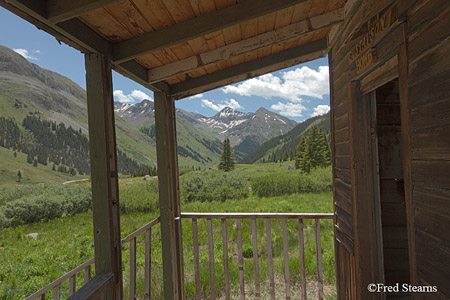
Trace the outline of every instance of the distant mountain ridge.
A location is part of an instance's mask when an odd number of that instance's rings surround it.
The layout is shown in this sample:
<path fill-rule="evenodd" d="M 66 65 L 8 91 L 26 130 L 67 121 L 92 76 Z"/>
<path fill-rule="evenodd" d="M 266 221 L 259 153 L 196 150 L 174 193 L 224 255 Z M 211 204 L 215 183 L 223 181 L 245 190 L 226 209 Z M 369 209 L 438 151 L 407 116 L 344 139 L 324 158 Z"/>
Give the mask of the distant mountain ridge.
<path fill-rule="evenodd" d="M 226 137 L 230 137 L 230 143 L 234 150 L 236 158 L 238 160 L 250 153 L 257 147 L 272 137 L 285 133 L 295 127 L 296 122 L 263 108 L 258 109 L 255 113 L 250 112 L 248 113 L 241 112 L 229 107 L 226 107 L 212 117 L 206 117 L 199 114 L 188 112 L 182 109 L 176 108 L 177 123 L 182 124 L 187 123 L 209 137 L 222 140 Z M 115 101 L 115 113 L 133 125 L 142 125 L 154 122 L 154 103 L 148 100 L 143 100 L 142 102 L 134 104 L 126 104 Z"/>
<path fill-rule="evenodd" d="M 38 116 L 43 120 L 64 124 L 86 135 L 88 134 L 86 93 L 81 87 L 67 78 L 49 70 L 43 69 L 27 60 L 7 47 L 0 46 L 0 116 L 14 118 L 20 127 L 25 116 L 32 115 Z M 225 136 L 229 136 L 237 160 L 242 158 L 265 141 L 277 135 L 287 132 L 295 126 L 295 122 L 262 108 L 254 113 L 243 113 L 230 108 L 225 108 L 212 117 L 208 117 L 195 113 L 186 111 L 178 108 L 176 112 L 177 120 L 177 134 L 180 166 L 192 166 L 215 167 L 219 161 L 222 141 Z M 115 103 L 114 108 L 116 113 L 117 141 L 118 149 L 129 158 L 141 164 L 156 165 L 156 154 L 154 132 L 154 102 L 145 100 L 139 103 L 131 104 Z"/>
<path fill-rule="evenodd" d="M 293 129 L 286 133 L 272 138 L 263 143 L 252 152 L 241 160 L 240 163 L 244 163 L 249 164 L 266 161 L 277 161 L 281 160 L 292 159 L 295 154 L 296 148 L 302 136 L 308 134 L 311 127 L 314 123 L 318 127 L 323 129 L 328 137 L 330 133 L 330 113 L 328 113 L 308 119 L 303 122 L 296 125 Z"/>

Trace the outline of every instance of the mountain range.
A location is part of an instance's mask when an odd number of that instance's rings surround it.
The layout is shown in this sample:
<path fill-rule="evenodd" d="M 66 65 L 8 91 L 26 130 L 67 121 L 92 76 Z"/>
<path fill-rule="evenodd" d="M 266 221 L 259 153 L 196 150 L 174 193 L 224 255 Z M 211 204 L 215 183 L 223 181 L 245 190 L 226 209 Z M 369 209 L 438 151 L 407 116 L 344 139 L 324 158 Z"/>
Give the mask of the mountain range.
<path fill-rule="evenodd" d="M 41 119 L 70 127 L 84 134 L 88 133 L 86 98 L 86 93 L 82 88 L 69 79 L 54 72 L 41 68 L 10 49 L 0 46 L 0 117 L 12 117 L 20 127 L 26 116 L 36 115 Z M 200 166 L 204 168 L 213 167 L 218 163 L 222 149 L 222 142 L 225 137 L 229 137 L 237 161 L 241 160 L 271 138 L 287 133 L 296 126 L 296 122 L 268 110 L 261 108 L 254 112 L 245 113 L 226 107 L 211 118 L 177 108 L 176 112 L 177 120 L 177 132 L 179 159 L 180 166 Z M 116 118 L 118 149 L 124 153 L 128 158 L 140 164 L 151 165 L 156 165 L 156 157 L 154 129 L 154 103 L 148 99 L 135 104 L 114 103 Z"/>

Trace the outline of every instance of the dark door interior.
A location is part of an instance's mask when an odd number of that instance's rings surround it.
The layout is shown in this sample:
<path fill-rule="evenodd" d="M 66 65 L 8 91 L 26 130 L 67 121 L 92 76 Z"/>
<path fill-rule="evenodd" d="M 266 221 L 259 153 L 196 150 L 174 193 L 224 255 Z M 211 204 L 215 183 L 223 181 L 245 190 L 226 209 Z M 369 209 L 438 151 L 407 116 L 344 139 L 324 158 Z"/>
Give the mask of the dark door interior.
<path fill-rule="evenodd" d="M 378 168 L 374 168 L 377 173 L 373 178 L 378 179 L 380 211 L 381 226 L 382 252 L 385 284 L 391 286 L 399 283 L 401 292 L 402 284 L 410 281 L 408 250 L 407 223 L 405 203 L 402 140 L 399 89 L 398 78 L 376 89 L 370 98 L 376 102 L 371 105 L 373 111 L 372 115 L 376 121 L 372 130 L 376 132 L 375 150 L 378 155 Z M 408 295 L 400 293 L 387 293 L 385 299 L 409 299 Z"/>

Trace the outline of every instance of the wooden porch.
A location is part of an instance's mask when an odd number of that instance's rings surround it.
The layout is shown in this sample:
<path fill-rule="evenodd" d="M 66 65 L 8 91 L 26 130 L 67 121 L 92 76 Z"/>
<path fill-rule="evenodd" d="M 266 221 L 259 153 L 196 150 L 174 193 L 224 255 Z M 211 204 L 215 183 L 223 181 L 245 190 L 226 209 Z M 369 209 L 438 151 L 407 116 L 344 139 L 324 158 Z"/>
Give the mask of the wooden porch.
<path fill-rule="evenodd" d="M 450 124 L 450 59 L 450 2 L 446 0 L 393 1 L 389 0 L 201 0 L 197 1 L 179 0 L 0 0 L 0 5 L 84 53 L 86 58 L 88 108 L 94 220 L 95 276 L 90 280 L 86 270 L 86 286 L 71 295 L 72 299 L 88 299 L 103 294 L 103 299 L 123 299 L 123 282 L 115 135 L 111 73 L 113 69 L 154 91 L 160 204 L 160 227 L 162 242 L 165 299 L 184 299 L 183 242 L 181 220 L 187 216 L 180 211 L 175 113 L 175 100 L 221 87 L 328 55 L 330 71 L 331 138 L 332 146 L 335 249 L 338 299 L 450 299 L 450 245 L 446 228 L 450 227 L 450 146 L 448 135 Z M 402 295 L 368 291 L 367 286 L 372 283 L 391 285 L 397 283 L 437 287 L 434 293 L 409 292 Z M 128 242 L 133 255 L 136 247 L 133 236 Z M 57 294 L 59 282 L 50 288 Z M 198 221 L 206 216 L 189 215 Z M 85 272 L 88 263 L 77 270 Z M 71 282 L 73 273 L 65 277 Z M 72 278 L 71 289 L 75 290 Z M 239 220 L 244 216 L 233 216 Z"/>
<path fill-rule="evenodd" d="M 272 231 L 281 229 L 282 241 L 282 253 L 284 269 L 284 284 L 282 298 L 287 299 L 324 299 L 322 258 L 321 237 L 321 222 L 333 222 L 334 214 L 280 213 L 275 214 L 267 213 L 181 213 L 181 221 L 192 223 L 192 236 L 183 235 L 184 240 L 193 238 L 193 259 L 184 259 L 184 269 L 194 269 L 195 299 L 229 299 L 233 298 L 280 299 L 280 285 L 275 285 Z M 129 251 L 129 262 L 121 264 L 130 266 L 123 275 L 127 284 L 127 290 L 123 298 L 130 299 L 156 299 L 152 293 L 152 232 L 159 231 L 160 218 L 156 218 L 121 240 L 122 251 Z M 92 258 L 28 297 L 24 300 L 42 300 L 52 296 L 54 300 L 63 299 L 62 295 L 68 295 L 70 299 L 96 299 L 104 289 L 111 285 L 112 274 L 91 279 L 92 273 L 96 260 Z M 308 297 L 305 257 L 304 219 L 313 221 L 315 243 L 317 294 Z M 214 239 L 222 241 L 222 257 L 224 281 L 220 283 L 221 288 L 215 288 L 219 285 L 216 278 L 216 264 L 214 256 L 215 245 Z M 243 247 L 243 219 L 251 222 L 247 234 L 252 240 L 252 257 L 244 258 Z M 298 248 L 297 256 L 292 254 L 292 241 L 288 239 L 287 222 L 296 224 L 297 229 L 296 233 Z M 143 253 L 145 259 L 143 277 L 144 286 L 138 290 L 137 286 L 138 276 L 143 272 L 137 272 L 137 256 L 139 252 Z M 207 247 L 199 250 L 199 235 L 198 222 L 206 222 L 207 232 Z M 230 264 L 238 265 L 239 281 L 239 289 L 233 291 L 230 282 Z M 209 269 L 209 294 L 202 293 L 202 288 L 200 278 L 200 268 Z M 245 281 L 244 270 L 244 260 L 248 261 L 252 260 L 253 281 Z M 260 266 L 263 262 L 268 265 L 268 280 L 260 281 Z M 209 266 L 200 265 L 199 258 L 201 250 L 207 252 L 209 259 Z M 289 268 L 289 260 L 299 260 L 299 274 Z M 220 223 L 221 229 L 221 235 L 213 237 L 213 222 Z M 84 285 L 77 287 L 77 279 L 82 275 L 84 279 Z M 265 230 L 257 232 L 257 222 L 261 223 Z M 260 238 L 265 238 L 264 250 L 258 247 L 261 243 Z M 143 240 L 142 249 L 138 247 L 137 239 Z M 299 282 L 295 281 L 294 277 L 299 278 Z M 236 238 L 232 236 L 235 230 Z M 231 243 L 236 247 L 230 247 Z M 296 297 L 292 297 L 293 292 Z"/>

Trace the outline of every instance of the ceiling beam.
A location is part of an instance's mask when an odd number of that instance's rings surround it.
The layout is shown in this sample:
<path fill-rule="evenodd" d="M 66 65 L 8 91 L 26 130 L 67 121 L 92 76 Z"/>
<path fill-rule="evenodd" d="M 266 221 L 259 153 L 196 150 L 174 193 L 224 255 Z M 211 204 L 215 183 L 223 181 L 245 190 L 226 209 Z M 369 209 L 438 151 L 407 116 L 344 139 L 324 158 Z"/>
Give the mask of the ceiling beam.
<path fill-rule="evenodd" d="M 113 51 L 113 61 L 119 63 L 168 47 L 200 37 L 249 20 L 292 6 L 307 0 L 246 0 L 246 1 L 191 19 L 176 24 L 153 32 L 146 33 L 140 36 L 115 44 Z"/>
<path fill-rule="evenodd" d="M 326 38 L 286 50 L 224 69 L 206 75 L 181 82 L 170 86 L 171 95 L 176 99 L 180 99 L 220 87 L 258 76 L 292 66 L 324 56 L 328 53 L 328 43 Z"/>
<path fill-rule="evenodd" d="M 78 19 L 72 19 L 56 24 L 51 23 L 46 17 L 45 0 L 0 0 L 0 5 L 44 31 L 49 33 L 57 39 L 84 53 L 92 52 L 95 53 L 101 53 L 110 58 L 112 57 L 112 45 L 106 40 L 99 35 Z M 113 69 L 125 76 L 143 85 L 147 88 L 153 91 L 157 91 L 168 92 L 168 85 L 164 83 L 148 84 L 148 74 L 147 69 L 134 62 L 130 62 L 122 65 L 113 64 Z"/>
<path fill-rule="evenodd" d="M 157 92 L 164 92 L 168 94 L 170 93 L 169 86 L 166 82 L 158 82 L 151 84 L 148 83 L 148 69 L 147 69 L 135 61 L 133 60 L 131 61 L 125 62 L 121 64 L 116 64 L 111 67 L 116 71 L 126 77 L 131 78 L 138 83 L 151 90 Z"/>
<path fill-rule="evenodd" d="M 54 23 L 58 23 L 64 21 L 74 18 L 89 12 L 102 7 L 120 1 L 118 0 L 76 0 L 78 1 L 70 0 L 47 0 L 47 18 L 50 22 Z"/>
<path fill-rule="evenodd" d="M 149 70 L 148 78 L 150 83 L 166 80 L 173 77 L 213 65 L 221 61 L 230 59 L 258 50 L 281 43 L 288 40 L 304 36 L 318 31 L 333 25 L 341 23 L 344 19 L 344 10 L 342 8 L 301 21 L 281 28 L 273 31 L 268 32 L 243 40 L 231 44 L 194 56 L 154 68 Z"/>

